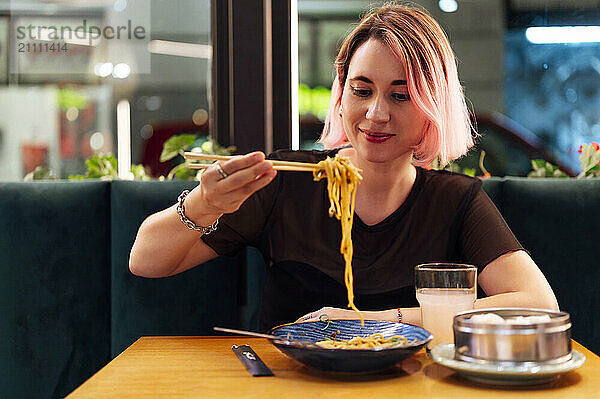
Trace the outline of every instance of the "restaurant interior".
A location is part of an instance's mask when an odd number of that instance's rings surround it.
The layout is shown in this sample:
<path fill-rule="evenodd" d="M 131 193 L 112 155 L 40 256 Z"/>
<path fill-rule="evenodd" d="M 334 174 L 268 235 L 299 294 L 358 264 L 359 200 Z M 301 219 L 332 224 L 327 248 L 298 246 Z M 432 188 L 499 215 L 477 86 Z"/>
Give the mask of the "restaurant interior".
<path fill-rule="evenodd" d="M 283 385 L 252 385 L 256 379 L 242 382 L 228 394 L 227 385 L 249 375 L 228 346 L 214 354 L 218 362 L 225 357 L 240 370 L 231 380 L 202 385 L 202 364 L 198 363 L 192 392 L 177 383 L 147 381 L 144 389 L 134 385 L 143 377 L 101 380 L 135 368 L 106 369 L 142 337 L 223 336 L 214 326 L 257 332 L 266 265 L 262 255 L 252 246 L 171 278 L 147 279 L 130 274 L 127 261 L 140 224 L 149 215 L 174 204 L 181 190 L 196 187 L 200 173 L 186 166 L 184 150 L 224 156 L 282 149 L 324 149 L 319 142 L 331 93 L 334 60 L 342 40 L 370 7 L 383 2 L 349 0 L 0 0 L 0 337 L 0 398 L 110 397 L 198 397 L 244 397 L 261 392 L 284 398 Z M 438 369 L 421 349 L 418 370 L 357 377 L 324 377 L 310 369 L 299 368 L 264 340 L 237 339 L 240 345 L 248 341 L 276 374 L 299 384 L 293 395 L 360 394 L 361 389 L 402 392 L 402 380 L 410 377 L 415 395 L 422 389 L 448 390 L 448 397 L 486 396 L 486 392 L 548 397 L 592 397 L 600 386 L 587 385 L 600 370 L 600 274 L 598 250 L 600 235 L 600 22 L 600 1 L 588 0 L 416 0 L 442 25 L 456 54 L 459 75 L 479 138 L 467 155 L 444 168 L 482 179 L 483 187 L 553 287 L 561 310 L 571 315 L 573 348 L 585 353 L 587 363 L 538 390 L 501 390 L 472 384 Z M 174 374 L 189 367 L 166 360 Z M 229 369 L 214 369 L 210 375 L 228 375 Z M 194 339 L 167 345 L 194 345 Z"/>

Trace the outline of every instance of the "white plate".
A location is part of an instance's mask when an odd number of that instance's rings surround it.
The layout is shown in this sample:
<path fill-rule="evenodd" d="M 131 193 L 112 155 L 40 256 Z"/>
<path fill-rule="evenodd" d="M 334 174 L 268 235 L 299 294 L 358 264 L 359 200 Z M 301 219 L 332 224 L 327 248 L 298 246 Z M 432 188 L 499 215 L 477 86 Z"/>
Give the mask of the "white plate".
<path fill-rule="evenodd" d="M 550 381 L 560 374 L 577 368 L 584 364 L 586 358 L 583 354 L 575 350 L 572 351 L 572 357 L 570 360 L 556 364 L 537 364 L 533 362 L 529 362 L 522 365 L 509 366 L 497 363 L 478 364 L 455 359 L 454 344 L 443 344 L 437 346 L 431 350 L 430 355 L 435 362 L 452 369 L 461 375 L 472 380 L 484 383 L 499 385 L 529 385 L 545 383 Z"/>

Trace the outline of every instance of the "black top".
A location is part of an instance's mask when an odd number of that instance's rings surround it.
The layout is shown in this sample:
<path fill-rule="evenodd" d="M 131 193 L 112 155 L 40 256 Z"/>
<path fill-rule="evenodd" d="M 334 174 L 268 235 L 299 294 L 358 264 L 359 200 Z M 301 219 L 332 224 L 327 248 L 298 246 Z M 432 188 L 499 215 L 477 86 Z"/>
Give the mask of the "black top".
<path fill-rule="evenodd" d="M 414 266 L 426 262 L 459 262 L 477 265 L 479 272 L 491 261 L 507 252 L 523 249 L 490 199 L 481 188 L 481 180 L 460 174 L 417 168 L 416 180 L 405 202 L 384 220 L 374 225 L 366 225 L 355 213 L 352 234 L 354 252 L 353 263 L 355 303 L 360 310 L 381 310 L 399 307 L 417 306 L 414 288 Z M 340 253 L 341 231 L 340 221 L 328 216 L 329 203 L 326 180 L 315 182 L 310 172 L 280 172 L 270 184 L 250 197 L 236 212 L 222 217 L 217 231 L 201 238 L 220 255 L 236 251 L 247 245 L 255 246 L 261 251 L 268 265 L 263 292 L 261 315 L 261 329 L 266 330 L 276 325 L 293 321 L 302 315 L 325 306 L 347 308 L 347 294 L 344 282 L 344 260 Z M 270 159 L 292 160 L 306 162 L 318 162 L 326 157 L 335 155 L 338 149 L 327 151 L 278 151 L 270 155 Z"/>

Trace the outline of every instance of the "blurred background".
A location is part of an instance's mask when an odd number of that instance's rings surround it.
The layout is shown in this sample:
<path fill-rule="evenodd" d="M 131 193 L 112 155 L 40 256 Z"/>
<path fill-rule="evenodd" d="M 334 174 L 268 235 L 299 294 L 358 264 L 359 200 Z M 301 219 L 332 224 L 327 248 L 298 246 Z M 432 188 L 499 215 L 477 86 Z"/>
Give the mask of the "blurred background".
<path fill-rule="evenodd" d="M 159 158 L 166 139 L 184 133 L 210 137 L 223 146 L 235 145 L 240 153 L 258 149 L 268 152 L 280 148 L 316 148 L 329 98 L 333 60 L 341 40 L 373 2 L 354 0 L 169 0 L 50 0 L 40 1 L 0 1 L 0 180 L 19 180 L 39 166 L 46 166 L 58 179 L 85 172 L 85 160 L 96 154 L 115 154 L 122 165 L 141 164 L 150 177 L 166 175 L 174 161 L 160 162 Z M 579 173 L 578 146 L 600 138 L 600 0 L 431 0 L 419 1 L 444 27 L 456 52 L 460 76 L 481 137 L 471 154 L 459 162 L 461 168 L 477 168 L 482 149 L 486 151 L 485 166 L 495 176 L 525 176 L 531 169 L 531 159 L 546 159 L 571 175 Z M 65 38 L 60 34 L 81 26 L 88 36 Z M 99 28 L 100 37 L 93 37 L 91 26 Z M 131 178 L 126 169 L 120 177 Z"/>

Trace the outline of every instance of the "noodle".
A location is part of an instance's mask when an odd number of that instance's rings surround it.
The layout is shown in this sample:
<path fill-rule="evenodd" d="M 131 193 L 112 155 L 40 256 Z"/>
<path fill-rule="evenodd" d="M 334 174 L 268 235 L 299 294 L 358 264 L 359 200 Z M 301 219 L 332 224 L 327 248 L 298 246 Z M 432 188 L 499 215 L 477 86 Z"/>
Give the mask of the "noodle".
<path fill-rule="evenodd" d="M 403 335 L 395 335 L 386 339 L 380 334 L 371 334 L 369 337 L 363 337 L 357 336 L 349 340 L 325 340 L 316 342 L 317 345 L 329 349 L 360 349 L 383 348 L 389 347 L 401 344 L 409 344 L 408 340 Z"/>
<path fill-rule="evenodd" d="M 352 264 L 353 248 L 351 237 L 356 193 L 358 185 L 362 179 L 361 170 L 355 167 L 348 158 L 337 154 L 333 159 L 329 157 L 317 164 L 321 167 L 314 171 L 314 177 L 317 181 L 327 177 L 327 189 L 330 202 L 329 217 L 335 217 L 341 221 L 342 235 L 340 251 L 345 261 L 344 281 L 347 289 L 348 297 L 348 307 L 358 313 L 363 327 L 364 325 L 364 317 L 354 304 Z M 378 333 L 365 337 L 357 336 L 349 340 L 335 340 L 329 339 L 316 342 L 319 346 L 330 349 L 362 349 L 381 348 L 410 343 L 403 335 L 395 335 L 386 339 Z M 329 325 L 329 321 L 327 317 L 327 323 L 326 329 Z M 335 332 L 331 338 L 335 337 Z"/>
<path fill-rule="evenodd" d="M 327 188 L 330 202 L 329 217 L 335 217 L 341 221 L 342 237 L 340 251 L 344 258 L 345 262 L 345 268 L 344 279 L 348 295 L 348 307 L 357 312 L 360 318 L 362 327 L 364 324 L 364 317 L 354 304 L 352 263 L 353 249 L 351 237 L 356 193 L 358 185 L 363 178 L 360 174 L 361 170 L 355 167 L 347 157 L 336 154 L 335 158 L 328 157 L 317 164 L 322 167 L 314 170 L 313 174 L 316 181 L 320 180 L 325 176 L 327 179 Z"/>

